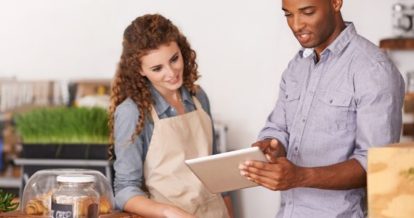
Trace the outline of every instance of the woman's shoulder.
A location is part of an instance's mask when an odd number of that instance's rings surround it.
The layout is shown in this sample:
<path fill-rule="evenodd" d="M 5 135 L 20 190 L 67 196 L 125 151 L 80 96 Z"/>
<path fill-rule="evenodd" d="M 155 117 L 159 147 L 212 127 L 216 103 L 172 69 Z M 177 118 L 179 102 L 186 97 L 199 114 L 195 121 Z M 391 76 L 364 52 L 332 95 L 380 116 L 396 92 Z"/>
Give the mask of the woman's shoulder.
<path fill-rule="evenodd" d="M 199 101 L 204 109 L 205 110 L 209 113 L 210 111 L 210 105 L 208 97 L 206 93 L 201 86 L 198 85 L 196 91 L 195 96 Z"/>
<path fill-rule="evenodd" d="M 116 107 L 115 114 L 117 115 L 128 116 L 133 115 L 138 116 L 139 114 L 139 110 L 135 102 L 130 98 L 126 98 L 125 100 Z"/>
<path fill-rule="evenodd" d="M 198 85 L 197 84 L 195 96 L 201 101 L 203 100 L 207 100 L 208 102 L 208 97 L 206 93 L 202 87 Z"/>

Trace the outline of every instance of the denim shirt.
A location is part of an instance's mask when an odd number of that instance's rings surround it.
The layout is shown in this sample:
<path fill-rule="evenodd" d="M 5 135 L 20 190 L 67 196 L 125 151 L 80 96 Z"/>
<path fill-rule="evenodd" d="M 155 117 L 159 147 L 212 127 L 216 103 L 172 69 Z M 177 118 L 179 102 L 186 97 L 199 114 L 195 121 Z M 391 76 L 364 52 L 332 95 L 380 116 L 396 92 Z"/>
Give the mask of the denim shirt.
<path fill-rule="evenodd" d="M 132 99 L 128 98 L 117 106 L 114 117 L 114 143 L 116 159 L 114 163 L 115 174 L 114 183 L 115 199 L 117 208 L 122 210 L 126 202 L 133 197 L 139 195 L 147 195 L 142 189 L 144 181 L 143 166 L 150 142 L 154 127 L 154 123 L 150 117 L 146 117 L 144 127 L 140 134 L 135 139 L 135 141 L 131 142 L 131 137 L 135 132 L 136 125 L 138 121 L 139 111 L 135 103 Z M 154 87 L 150 85 L 150 89 L 152 97 L 155 103 L 154 107 L 160 119 L 176 116 L 177 114 L 176 110 L 166 102 L 166 101 Z M 191 95 L 187 89 L 183 87 L 180 90 L 184 106 L 186 113 L 196 109 Z M 207 95 L 200 87 L 195 96 L 200 102 L 203 110 L 207 112 L 211 116 L 209 102 Z M 213 153 L 217 152 L 215 140 L 213 136 Z"/>
<path fill-rule="evenodd" d="M 340 34 L 321 54 L 319 62 L 315 62 L 316 58 L 313 49 L 302 49 L 290 62 L 282 77 L 278 99 L 274 108 L 268 117 L 265 126 L 259 134 L 259 139 L 270 138 L 276 138 L 285 146 L 288 159 L 298 166 L 309 167 L 327 166 L 353 159 L 357 160 L 366 171 L 367 165 L 367 149 L 382 146 L 399 141 L 402 119 L 402 106 L 404 94 L 404 82 L 398 70 L 385 54 L 376 46 L 361 36 L 357 34 L 353 24 L 346 23 L 347 27 Z M 312 188 L 294 188 L 289 190 L 281 192 L 281 207 L 277 217 L 289 218 L 314 217 L 322 218 L 343 217 L 363 217 L 366 212 L 366 206 L 363 199 L 367 196 L 364 188 L 345 190 L 327 190 Z"/>

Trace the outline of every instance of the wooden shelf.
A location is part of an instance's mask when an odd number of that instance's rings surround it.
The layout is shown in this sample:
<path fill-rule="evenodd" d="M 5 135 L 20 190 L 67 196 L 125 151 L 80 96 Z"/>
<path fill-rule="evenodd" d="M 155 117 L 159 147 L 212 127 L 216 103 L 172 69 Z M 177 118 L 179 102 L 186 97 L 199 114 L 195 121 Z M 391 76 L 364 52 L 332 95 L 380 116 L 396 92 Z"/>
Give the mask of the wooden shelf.
<path fill-rule="evenodd" d="M 13 188 L 18 189 L 20 188 L 21 180 L 20 178 L 12 177 L 1 177 L 0 182 L 0 187 L 5 188 Z"/>
<path fill-rule="evenodd" d="M 406 93 L 404 97 L 404 103 L 403 110 L 404 108 L 404 113 L 414 113 L 414 93 Z"/>
<path fill-rule="evenodd" d="M 390 50 L 414 50 L 414 38 L 390 38 L 388 39 L 384 39 L 380 40 L 380 44 L 379 47 L 383 49 Z"/>

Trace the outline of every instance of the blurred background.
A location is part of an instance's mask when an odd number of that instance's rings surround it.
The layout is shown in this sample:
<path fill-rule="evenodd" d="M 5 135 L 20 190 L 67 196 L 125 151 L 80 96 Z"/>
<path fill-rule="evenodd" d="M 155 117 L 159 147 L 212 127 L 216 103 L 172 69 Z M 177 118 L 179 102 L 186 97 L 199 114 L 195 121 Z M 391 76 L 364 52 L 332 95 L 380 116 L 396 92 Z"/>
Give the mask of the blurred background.
<path fill-rule="evenodd" d="M 249 147 L 255 140 L 276 100 L 280 78 L 284 69 L 300 47 L 287 25 L 281 9 L 281 0 L 265 0 L 257 1 L 235 0 L 218 1 L 164 0 L 153 1 L 137 0 L 73 0 L 69 1 L 57 0 L 0 0 L 0 120 L 1 136 L 0 146 L 2 175 L 0 179 L 0 188 L 12 191 L 21 188 L 24 173 L 20 167 L 28 162 L 17 163 L 13 160 L 28 158 L 22 153 L 23 147 L 21 137 L 15 125 L 14 115 L 41 107 L 72 106 L 100 106 L 104 108 L 108 103 L 109 86 L 121 53 L 122 34 L 127 25 L 138 16 L 149 13 L 160 13 L 173 21 L 187 37 L 198 56 L 199 71 L 202 76 L 199 83 L 209 95 L 213 116 L 217 127 L 216 136 L 220 139 L 222 151 Z M 414 30 L 403 15 L 413 13 L 413 1 L 372 0 L 358 1 L 344 1 L 342 12 L 345 20 L 354 22 L 358 32 L 374 43 L 381 46 L 396 63 L 404 77 L 414 70 L 414 46 L 412 38 Z M 279 194 L 259 187 L 232 192 L 236 217 L 244 218 L 255 217 L 274 217 L 279 207 Z M 408 127 L 402 140 L 412 141 L 409 125 L 414 119 L 410 114 L 406 113 L 403 118 Z M 396 3 L 407 4 L 407 10 L 397 9 Z"/>

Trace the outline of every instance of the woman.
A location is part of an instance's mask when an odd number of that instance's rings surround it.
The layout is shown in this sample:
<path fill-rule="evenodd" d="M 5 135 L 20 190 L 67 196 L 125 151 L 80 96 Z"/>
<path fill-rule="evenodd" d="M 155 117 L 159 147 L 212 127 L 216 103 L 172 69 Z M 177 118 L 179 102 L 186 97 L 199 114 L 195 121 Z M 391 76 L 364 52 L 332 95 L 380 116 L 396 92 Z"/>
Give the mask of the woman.
<path fill-rule="evenodd" d="M 112 85 L 110 116 L 110 124 L 116 159 L 114 163 L 115 175 L 114 183 L 116 204 L 119 209 L 141 215 L 145 217 L 211 217 L 217 218 L 230 216 L 221 195 L 210 194 L 184 164 L 184 160 L 211 154 L 213 149 L 212 121 L 210 116 L 208 98 L 202 89 L 194 83 L 198 78 L 197 65 L 195 61 L 196 55 L 185 38 L 175 25 L 169 20 L 160 15 L 144 15 L 134 20 L 124 31 L 123 50 L 117 72 Z M 226 202 L 230 204 L 228 195 Z"/>

